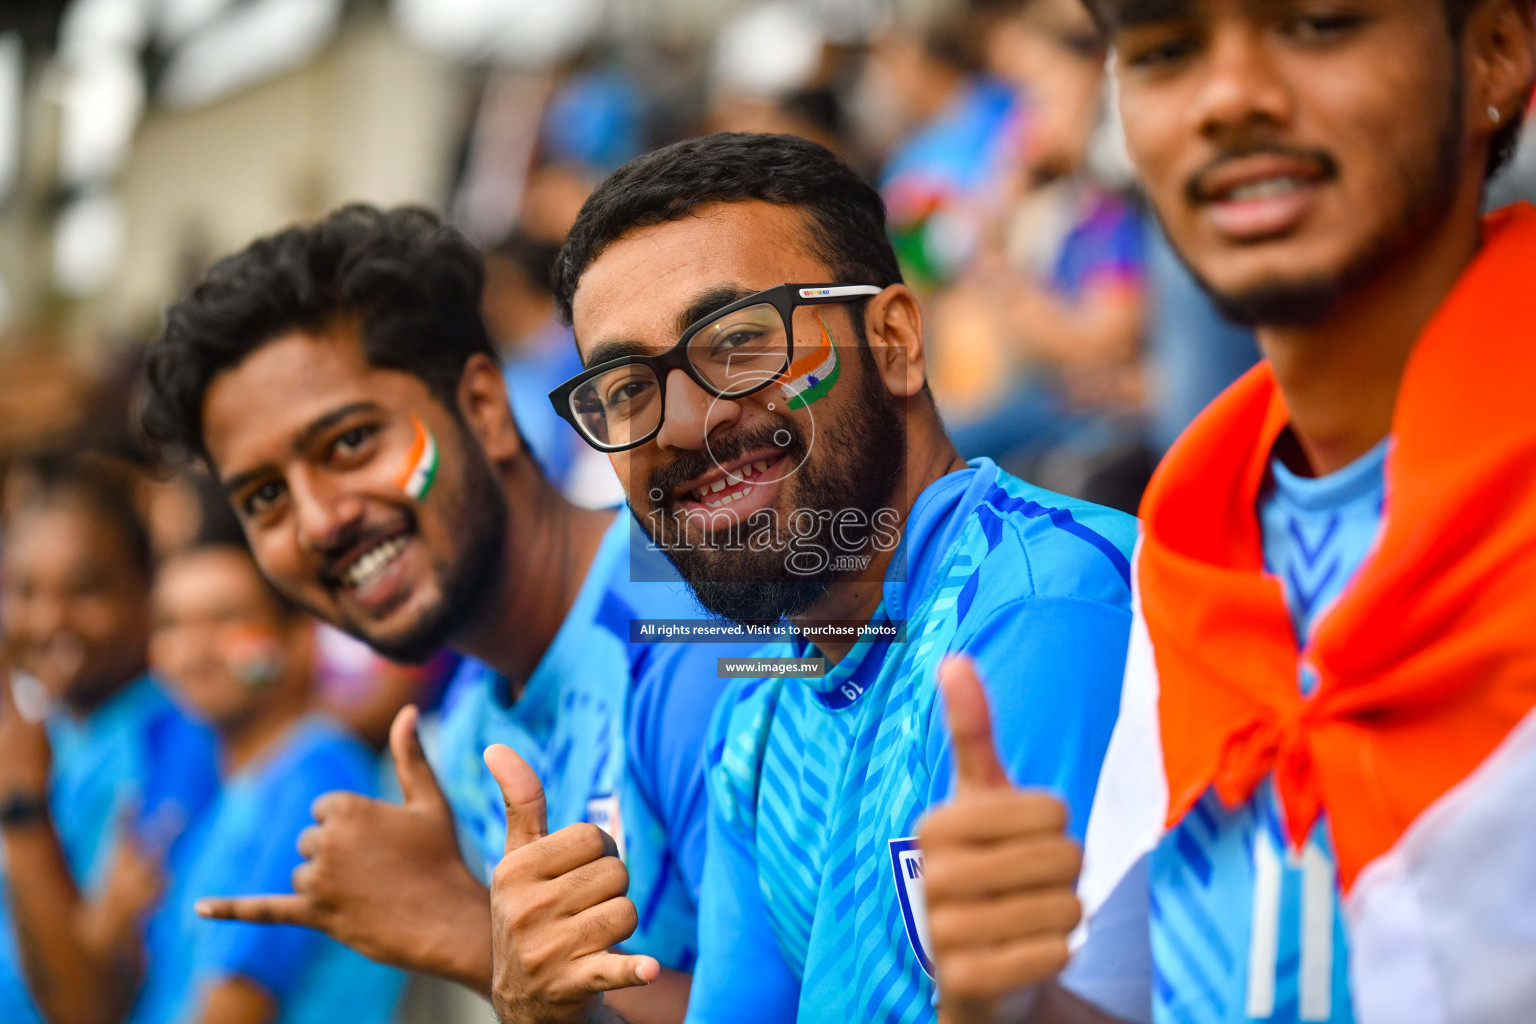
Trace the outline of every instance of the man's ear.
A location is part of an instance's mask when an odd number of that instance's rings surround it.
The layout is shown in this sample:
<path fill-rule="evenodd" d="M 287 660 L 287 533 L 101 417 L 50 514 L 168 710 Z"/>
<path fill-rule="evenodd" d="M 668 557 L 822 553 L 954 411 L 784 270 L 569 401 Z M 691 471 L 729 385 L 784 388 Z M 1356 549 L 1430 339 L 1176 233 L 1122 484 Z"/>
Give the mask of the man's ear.
<path fill-rule="evenodd" d="M 922 391 L 926 378 L 926 358 L 921 309 L 913 292 L 905 284 L 896 284 L 887 287 L 867 303 L 865 314 L 865 331 L 875 364 L 889 391 L 898 398 L 912 398 Z"/>
<path fill-rule="evenodd" d="M 1528 0 L 1485 0 L 1470 13 L 1463 35 L 1470 66 L 1468 100 L 1473 106 L 1470 123 L 1484 126 L 1490 135 L 1496 134 L 1510 123 L 1524 118 L 1536 72 L 1536 14 Z M 1495 110 L 1499 115 L 1497 123 L 1488 115 Z"/>
<path fill-rule="evenodd" d="M 525 450 L 524 442 L 514 420 L 500 366 L 488 355 L 476 353 L 467 360 L 458 387 L 458 399 L 460 411 L 469 429 L 493 464 L 501 464 L 516 457 Z"/>

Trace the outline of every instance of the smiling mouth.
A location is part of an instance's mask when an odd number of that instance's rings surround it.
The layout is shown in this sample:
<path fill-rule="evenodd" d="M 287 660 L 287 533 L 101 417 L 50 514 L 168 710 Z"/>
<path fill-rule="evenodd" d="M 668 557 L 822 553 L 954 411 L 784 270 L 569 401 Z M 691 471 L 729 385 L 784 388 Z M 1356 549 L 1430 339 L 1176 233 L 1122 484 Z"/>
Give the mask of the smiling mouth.
<path fill-rule="evenodd" d="M 1244 183 L 1227 190 L 1216 198 L 1217 201 L 1236 202 L 1248 202 L 1274 198 L 1295 192 L 1314 184 L 1317 179 L 1294 176 L 1277 176 Z"/>
<path fill-rule="evenodd" d="M 769 472 L 783 460 L 783 454 L 772 454 L 765 457 L 734 465 L 712 480 L 678 493 L 675 497 L 688 499 L 708 509 L 722 509 L 733 503 L 744 499 L 759 487 L 777 481 L 776 477 L 769 477 Z"/>
<path fill-rule="evenodd" d="M 355 592 L 365 590 L 381 579 L 384 574 L 406 549 L 410 542 L 410 535 L 399 534 L 378 541 L 365 548 L 334 574 L 331 580 L 333 584 Z"/>

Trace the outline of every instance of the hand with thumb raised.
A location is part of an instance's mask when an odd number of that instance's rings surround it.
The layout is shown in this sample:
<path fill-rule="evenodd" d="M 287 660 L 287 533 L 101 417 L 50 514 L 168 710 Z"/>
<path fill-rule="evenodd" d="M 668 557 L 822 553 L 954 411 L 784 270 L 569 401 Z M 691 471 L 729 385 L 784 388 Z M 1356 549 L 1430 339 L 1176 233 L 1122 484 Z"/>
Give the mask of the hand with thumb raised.
<path fill-rule="evenodd" d="M 612 839 L 594 824 L 578 823 L 548 834 L 543 786 L 528 764 L 511 749 L 498 743 L 485 750 L 485 762 L 501 790 L 507 815 L 507 836 L 504 856 L 494 873 L 491 896 L 493 976 L 492 1000 L 502 1024 L 560 1021 L 584 1022 L 596 1018 L 604 992 L 649 983 L 658 977 L 661 967 L 653 957 L 616 953 L 610 948 L 632 935 L 638 921 L 636 908 L 626 895 L 629 878 Z"/>
<path fill-rule="evenodd" d="M 400 806 L 346 791 L 326 793 L 311 808 L 316 822 L 298 835 L 296 845 L 304 860 L 293 872 L 292 893 L 229 897 L 208 894 L 195 908 L 201 916 L 266 924 L 294 924 L 314 928 L 378 961 L 454 980 L 482 994 L 489 994 L 491 975 L 488 894 L 461 858 L 450 808 L 418 740 L 416 707 L 408 705 L 399 712 L 390 731 L 390 746 L 404 800 Z"/>
<path fill-rule="evenodd" d="M 920 825 L 919 841 L 924 853 L 924 884 L 930 936 L 944 1024 L 983 1024 L 994 1021 L 1000 999 L 1053 978 L 1068 962 L 1068 937 L 1082 914 L 1074 891 L 1082 857 L 1078 846 L 1066 832 L 1066 807 L 1048 792 L 1013 788 L 996 750 L 985 689 L 970 660 L 953 656 L 940 665 L 939 676 L 955 760 L 955 792 L 951 802 L 932 811 Z"/>

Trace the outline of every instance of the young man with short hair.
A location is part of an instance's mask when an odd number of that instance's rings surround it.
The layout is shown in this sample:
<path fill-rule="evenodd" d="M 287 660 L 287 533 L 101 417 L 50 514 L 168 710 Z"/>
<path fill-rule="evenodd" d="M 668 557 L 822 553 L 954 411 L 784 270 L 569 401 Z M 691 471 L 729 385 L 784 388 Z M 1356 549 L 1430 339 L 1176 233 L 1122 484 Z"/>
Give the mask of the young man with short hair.
<path fill-rule="evenodd" d="M 354 207 L 262 240 L 218 264 L 168 315 L 165 334 L 150 350 L 145 423 L 153 437 L 201 455 L 228 492 L 262 571 L 289 599 L 395 659 L 420 659 L 447 643 L 478 660 L 467 696 L 445 722 L 441 788 L 416 741 L 414 709 L 403 710 L 390 737 L 406 795 L 404 807 L 353 799 L 328 809 L 307 842 L 296 895 L 207 901 L 209 916 L 314 926 L 379 960 L 449 977 L 493 998 L 506 1021 L 557 1019 L 569 1013 L 569 994 L 663 983 L 610 997 L 627 1016 L 680 1019 L 695 951 L 695 902 L 702 866 L 704 796 L 699 761 L 705 723 L 718 691 L 714 648 L 707 644 L 629 645 L 628 621 L 643 614 L 691 615 L 692 603 L 679 583 L 631 586 L 627 533 L 612 511 L 579 510 L 561 497 L 539 471 L 516 430 L 500 371 L 480 317 L 481 256 L 425 210 Z M 492 871 L 520 915 L 509 940 L 529 959 L 504 958 L 493 977 L 491 911 L 485 883 Z M 469 839 L 467 870 L 455 842 L 455 818 Z"/>
<path fill-rule="evenodd" d="M 1229 1022 L 1285 1020 L 1406 1024 L 1525 1020 L 1536 1003 L 1536 947 L 1527 911 L 1536 888 L 1536 823 L 1529 794 L 1536 777 L 1536 636 L 1529 623 L 1536 592 L 1536 424 L 1528 410 L 1536 353 L 1528 295 L 1536 273 L 1536 211 L 1524 204 L 1481 217 L 1485 182 L 1509 153 L 1536 76 L 1536 29 L 1529 0 L 1178 0 L 1091 0 L 1113 46 L 1128 147 L 1171 242 L 1221 308 L 1253 327 L 1267 359 L 1212 404 L 1171 450 L 1146 496 L 1136 571 L 1139 601 L 1121 712 L 1089 826 L 1082 886 L 1090 950 L 1105 909 L 1151 880 L 1149 1015 L 1156 1021 Z M 939 948 L 940 971 L 955 971 L 976 1003 L 1049 976 L 1039 965 L 1004 964 L 996 954 L 1043 923 L 1021 914 L 1003 934 L 963 933 L 988 912 L 973 891 L 929 889 L 934 913 L 954 917 L 961 937 Z M 1039 832 L 999 837 L 985 819 L 1030 794 L 1005 792 L 938 811 L 928 823 L 930 869 L 977 866 L 978 847 L 1009 851 Z M 974 711 L 981 706 L 975 678 L 959 680 Z"/>
<path fill-rule="evenodd" d="M 895 264 L 879 195 L 828 150 L 792 136 L 722 134 L 672 145 L 617 170 L 587 201 L 562 253 L 557 292 L 588 370 L 552 393 L 557 408 L 596 447 L 610 452 L 636 519 L 713 613 L 745 623 L 789 622 L 813 631 L 767 652 L 824 660 L 824 676 L 742 680 L 720 702 L 709 747 L 710 827 L 691 1022 L 926 1021 L 935 1014 L 916 822 L 953 784 L 949 743 L 932 676 L 945 651 L 967 651 L 1000 680 L 998 717 L 1014 777 L 1059 792 L 1082 823 L 1115 714 L 1127 630 L 1130 517 L 1040 490 L 979 459 L 969 466 L 957 456 L 926 389 L 922 313 Z M 1076 866 L 1072 845 L 1063 839 L 1042 854 L 1058 866 Z M 1091 994 L 1112 980 L 1086 969 L 1068 983 Z M 1069 896 L 1054 909 L 1075 914 Z"/>

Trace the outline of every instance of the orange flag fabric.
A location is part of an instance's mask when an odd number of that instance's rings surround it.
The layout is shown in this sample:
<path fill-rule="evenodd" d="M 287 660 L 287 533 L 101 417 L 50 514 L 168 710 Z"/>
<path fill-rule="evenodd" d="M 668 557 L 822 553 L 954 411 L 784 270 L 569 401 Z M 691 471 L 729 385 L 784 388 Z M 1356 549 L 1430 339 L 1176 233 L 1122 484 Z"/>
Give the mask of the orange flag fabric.
<path fill-rule="evenodd" d="M 1417 343 L 1402 381 L 1385 471 L 1386 506 L 1377 547 L 1298 652 L 1280 582 L 1264 572 L 1256 507 L 1274 443 L 1290 419 L 1268 363 L 1260 364 L 1213 404 L 1181 438 L 1155 475 L 1142 506 L 1143 538 L 1137 564 L 1143 609 L 1160 682 L 1159 715 L 1172 827 L 1211 786 L 1229 807 L 1242 803 L 1268 774 L 1274 773 L 1290 837 L 1299 844 L 1326 809 L 1346 892 L 1362 868 L 1389 848 L 1426 808 L 1475 769 L 1536 703 L 1536 210 L 1522 203 L 1487 218 L 1481 248 Z M 1297 671 L 1304 661 L 1320 679 L 1310 698 L 1300 694 Z"/>

